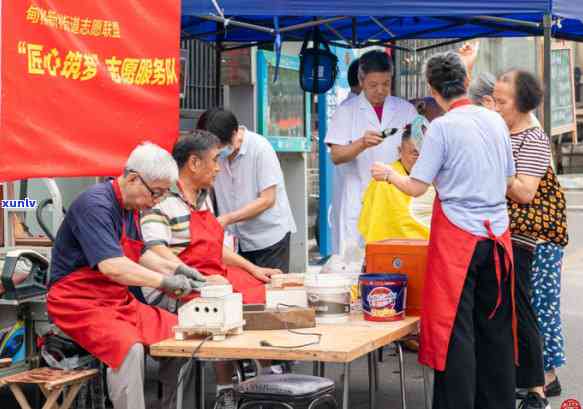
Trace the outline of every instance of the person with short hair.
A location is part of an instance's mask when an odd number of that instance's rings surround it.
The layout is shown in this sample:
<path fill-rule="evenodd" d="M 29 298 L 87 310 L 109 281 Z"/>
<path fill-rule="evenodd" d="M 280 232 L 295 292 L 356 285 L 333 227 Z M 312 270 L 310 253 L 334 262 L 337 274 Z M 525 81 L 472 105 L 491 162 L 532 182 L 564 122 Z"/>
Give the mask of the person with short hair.
<path fill-rule="evenodd" d="M 358 78 L 362 91 L 358 97 L 352 98 L 340 105 L 330 121 L 325 141 L 330 148 L 331 158 L 335 166 L 342 166 L 341 179 L 334 182 L 334 190 L 338 189 L 341 197 L 332 203 L 331 220 L 332 254 L 339 254 L 347 243 L 362 245 L 363 241 L 358 231 L 358 222 L 363 194 L 371 179 L 370 168 L 375 161 L 392 162 L 398 158 L 398 147 L 401 141 L 401 135 L 405 125 L 413 121 L 417 113 L 413 105 L 403 99 L 391 96 L 393 65 L 388 55 L 381 50 L 373 50 L 362 55 L 359 59 Z M 392 135 L 383 140 L 381 131 L 395 129 Z"/>
<path fill-rule="evenodd" d="M 359 59 L 356 59 L 351 62 L 347 74 L 347 78 L 349 86 L 351 91 L 347 99 L 358 96 L 362 90 L 359 80 L 358 76 L 359 68 Z"/>
<path fill-rule="evenodd" d="M 516 179 L 508 193 L 508 206 L 516 271 L 517 304 L 520 365 L 517 369 L 517 387 L 529 389 L 521 409 L 545 409 L 550 407 L 546 394 L 556 396 L 562 392 L 554 369 L 564 363 L 564 345 L 560 315 L 560 261 L 568 241 L 565 195 L 551 165 L 551 149 L 549 139 L 538 123 L 534 122 L 532 113 L 541 103 L 543 96 L 542 85 L 536 76 L 523 70 L 510 70 L 499 77 L 494 89 L 496 109 L 503 117 L 510 130 L 513 152 L 517 175 Z M 541 332 L 544 337 L 544 353 L 541 341 Z M 546 264 L 553 260 L 552 265 Z"/>
<path fill-rule="evenodd" d="M 220 108 L 214 108 L 203 113 L 198 122 L 197 128 L 209 131 L 218 137 L 222 148 L 218 159 L 219 169 L 214 185 L 218 208 L 218 219 L 222 226 L 228 229 L 238 240 L 239 254 L 255 265 L 266 268 L 276 268 L 288 274 L 290 267 L 290 236 L 297 231 L 287 194 L 281 165 L 274 149 L 266 138 L 241 126 L 233 112 Z"/>
<path fill-rule="evenodd" d="M 270 281 L 271 274 L 282 274 L 280 270 L 259 267 L 240 256 L 224 245 L 224 230 L 207 204 L 207 198 L 210 190 L 219 171 L 219 155 L 221 144 L 217 136 L 204 130 L 196 130 L 180 137 L 173 148 L 172 154 L 179 167 L 179 176 L 176 184 L 177 190 L 172 192 L 161 202 L 145 213 L 141 220 L 143 234 L 146 247 L 165 259 L 185 264 L 200 271 L 209 280 L 217 280 L 217 276 L 223 278 L 232 285 L 233 291 L 242 293 L 244 304 L 265 304 L 265 283 Z M 215 409 L 228 409 L 235 408 L 234 394 L 232 382 L 233 366 L 232 362 L 215 362 L 218 400 Z M 146 294 L 148 301 L 155 300 L 162 303 L 172 311 L 176 312 L 176 307 L 168 300 L 155 294 Z"/>
<path fill-rule="evenodd" d="M 172 154 L 179 167 L 179 175 L 176 185 L 176 191 L 170 191 L 167 197 L 143 215 L 141 223 L 146 248 L 166 259 L 185 264 L 200 271 L 203 275 L 209 277 L 220 276 L 233 286 L 233 291 L 242 293 L 244 304 L 265 304 L 265 283 L 270 281 L 269 277 L 282 271 L 257 266 L 238 255 L 224 245 L 224 230 L 207 204 L 207 199 L 219 170 L 220 140 L 215 135 L 203 130 L 196 130 L 180 137 L 174 146 Z"/>
<path fill-rule="evenodd" d="M 491 110 L 495 110 L 495 101 L 493 95 L 494 88 L 496 81 L 495 76 L 489 73 L 482 73 L 477 78 L 472 81 L 468 90 L 468 95 L 474 104 L 479 105 Z"/>
<path fill-rule="evenodd" d="M 156 205 L 168 193 L 168 189 L 178 176 L 176 163 L 167 151 L 150 143 L 144 143 L 133 150 L 126 163 L 124 173 L 112 181 L 96 184 L 81 194 L 70 207 L 58 231 L 52 251 L 51 278 L 47 299 L 48 315 L 55 325 L 84 349 L 107 366 L 107 380 L 109 395 L 115 409 L 145 409 L 144 389 L 144 347 L 174 336 L 172 329 L 177 323 L 176 316 L 164 310 L 141 303 L 130 292 L 128 286 L 156 288 L 178 297 L 190 294 L 205 284 L 206 279 L 196 271 L 179 262 L 167 261 L 150 252 L 145 253 L 138 222 L 138 212 Z M 161 407 L 165 409 L 175 408 L 178 371 L 184 361 L 175 359 L 162 359 L 160 377 L 164 387 Z M 191 395 L 184 394 L 184 407 L 192 407 L 194 403 Z"/>
<path fill-rule="evenodd" d="M 415 197 L 425 193 L 433 183 L 437 192 L 432 215 L 421 319 L 419 362 L 435 370 L 433 409 L 484 408 L 515 409 L 515 341 L 512 253 L 506 199 L 507 186 L 512 183 L 515 172 L 508 129 L 499 114 L 473 104 L 467 96 L 468 78 L 466 68 L 458 54 L 449 52 L 433 56 L 426 62 L 425 71 L 431 94 L 446 113 L 430 123 L 419 157 L 409 175 L 401 175 L 390 167 L 377 162 L 371 170 L 375 180 L 389 182 L 405 193 Z"/>

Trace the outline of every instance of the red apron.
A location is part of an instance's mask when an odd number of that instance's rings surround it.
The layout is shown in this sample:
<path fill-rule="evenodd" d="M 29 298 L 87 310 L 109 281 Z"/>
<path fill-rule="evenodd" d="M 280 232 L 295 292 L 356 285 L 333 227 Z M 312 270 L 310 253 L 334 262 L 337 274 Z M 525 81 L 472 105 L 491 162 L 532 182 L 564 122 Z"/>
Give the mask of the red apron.
<path fill-rule="evenodd" d="M 220 275 L 224 277 L 231 283 L 234 291 L 242 293 L 244 304 L 265 304 L 265 284 L 246 271 L 236 267 L 228 266 L 223 263 L 224 229 L 213 214 L 209 210 L 203 211 L 191 210 L 190 221 L 190 232 L 191 240 L 189 246 L 181 252 L 178 256 L 184 263 L 199 270 L 204 275 Z M 195 297 L 186 297 L 185 300 L 190 299 Z"/>
<path fill-rule="evenodd" d="M 68 275 L 50 287 L 47 299 L 47 308 L 52 321 L 64 332 L 89 353 L 113 369 L 117 369 L 122 363 L 131 347 L 136 343 L 150 345 L 173 336 L 172 328 L 177 324 L 177 317 L 167 311 L 140 303 L 130 292 L 127 286 L 115 282 L 99 271 L 84 267 Z M 126 257 L 137 263 L 142 253 L 143 242 L 131 239 L 126 234 L 126 227 L 124 222 L 120 244 Z M 113 184 L 117 200 L 123 208 L 120 189 L 116 179 Z"/>
<path fill-rule="evenodd" d="M 501 236 L 495 236 L 488 220 L 484 224 L 488 232 L 488 238 L 476 236 L 457 227 L 444 214 L 439 196 L 436 196 L 434 203 L 427 260 L 428 260 L 423 293 L 421 320 L 419 362 L 439 371 L 445 370 L 448 350 L 459 303 L 466 279 L 468 270 L 477 242 L 489 238 L 504 248 L 507 277 L 502 277 L 499 254 L 494 245 L 493 256 L 496 268 L 496 274 L 499 285 L 497 305 L 493 307 L 491 319 L 501 303 L 501 279 L 511 279 L 512 325 L 513 329 L 515 360 L 518 356 L 516 314 L 514 293 L 515 289 L 512 246 L 509 229 Z M 453 105 L 451 109 L 470 103 L 463 100 Z"/>

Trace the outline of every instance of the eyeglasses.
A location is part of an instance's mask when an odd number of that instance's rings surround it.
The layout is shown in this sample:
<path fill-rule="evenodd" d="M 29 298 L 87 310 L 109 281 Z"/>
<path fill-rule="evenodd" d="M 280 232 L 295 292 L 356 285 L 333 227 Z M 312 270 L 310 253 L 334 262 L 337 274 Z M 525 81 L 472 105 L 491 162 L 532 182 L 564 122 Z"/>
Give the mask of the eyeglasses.
<path fill-rule="evenodd" d="M 153 190 L 146 182 L 140 174 L 136 171 L 129 169 L 128 168 L 128 172 L 130 172 L 135 173 L 143 185 L 144 185 L 151 195 L 153 199 L 158 199 L 163 197 L 166 196 L 169 190 L 168 189 L 162 190 Z"/>

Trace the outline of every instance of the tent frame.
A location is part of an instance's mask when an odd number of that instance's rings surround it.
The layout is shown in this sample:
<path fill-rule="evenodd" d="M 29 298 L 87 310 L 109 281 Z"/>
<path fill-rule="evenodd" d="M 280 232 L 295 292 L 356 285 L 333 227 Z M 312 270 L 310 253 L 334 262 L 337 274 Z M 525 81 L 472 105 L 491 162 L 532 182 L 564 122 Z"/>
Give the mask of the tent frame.
<path fill-rule="evenodd" d="M 220 104 L 220 66 L 222 52 L 227 51 L 272 44 L 275 38 L 284 34 L 287 40 L 303 41 L 303 36 L 293 32 L 308 28 L 319 27 L 335 36 L 339 41 L 327 41 L 332 46 L 348 49 L 360 49 L 372 46 L 382 46 L 409 53 L 416 53 L 477 38 L 490 37 L 500 33 L 512 31 L 543 38 L 543 78 L 545 85 L 551 82 L 551 43 L 553 35 L 553 27 L 559 19 L 554 21 L 552 13 L 546 12 L 540 22 L 536 22 L 511 18 L 485 15 L 468 17 L 456 17 L 436 16 L 431 18 L 444 22 L 442 26 L 425 29 L 399 36 L 392 33 L 387 22 L 391 17 L 382 18 L 369 16 L 370 22 L 380 29 L 367 38 L 359 42 L 357 30 L 359 22 L 356 17 L 343 16 L 324 18 L 297 24 L 288 25 L 278 29 L 270 26 L 264 26 L 235 19 L 226 18 L 222 15 L 196 16 L 208 21 L 215 21 L 217 25 L 216 31 L 193 35 L 183 31 L 184 38 L 194 38 L 205 41 L 206 36 L 215 36 L 217 53 L 216 87 L 217 103 Z M 454 38 L 431 45 L 412 48 L 395 45 L 396 41 L 417 38 L 424 35 L 438 33 L 467 24 L 483 27 L 485 30 L 471 36 Z M 250 29 L 271 35 L 274 39 L 246 42 L 228 46 L 224 44 L 228 26 L 231 30 Z M 551 92 L 545 92 L 543 102 L 543 129 L 551 140 Z M 319 204 L 320 226 L 327 213 L 327 203 L 330 198 L 323 197 Z M 555 38 L 583 42 L 583 36 L 567 36 L 556 32 Z M 329 253 L 329 243 L 325 232 L 321 230 L 321 240 L 325 240 L 322 255 Z M 350 19 L 350 26 L 333 27 L 332 23 L 341 21 Z M 320 174 L 327 174 L 326 169 L 330 165 L 320 160 Z M 320 179 L 320 192 L 326 192 L 326 180 Z M 351 27 L 351 38 L 346 38 L 341 32 Z M 376 37 L 384 34 L 390 37 L 386 40 L 375 40 Z M 284 22 L 287 17 L 280 17 L 279 22 Z M 280 24 L 274 24 L 276 28 Z"/>
<path fill-rule="evenodd" d="M 209 35 L 215 35 L 219 37 L 216 42 L 217 52 L 216 76 L 217 98 L 220 103 L 220 65 L 222 52 L 270 44 L 271 40 L 248 42 L 233 46 L 223 46 L 227 26 L 249 29 L 269 34 L 275 37 L 281 34 L 287 34 L 288 38 L 297 41 L 302 41 L 303 39 L 290 33 L 312 27 L 323 27 L 339 38 L 341 42 L 329 41 L 330 45 L 343 48 L 364 48 L 372 46 L 382 46 L 413 53 L 419 52 L 476 38 L 486 37 L 497 32 L 517 31 L 537 36 L 543 36 L 543 77 L 545 85 L 551 82 L 551 62 L 550 58 L 553 18 L 550 13 L 545 13 L 540 23 L 504 17 L 490 16 L 477 16 L 469 18 L 457 17 L 433 17 L 436 19 L 451 23 L 444 26 L 432 28 L 408 34 L 404 36 L 395 36 L 381 19 L 369 15 L 371 22 L 379 27 L 379 31 L 362 42 L 358 42 L 356 30 L 358 22 L 355 17 L 351 17 L 352 37 L 349 41 L 335 28 L 330 24 L 343 20 L 349 19 L 349 16 L 339 16 L 315 20 L 283 27 L 278 30 L 272 27 L 255 24 L 218 15 L 196 16 L 202 19 L 217 22 L 217 31 L 194 36 L 189 35 L 183 31 L 183 37 L 201 39 Z M 413 39 L 420 35 L 436 33 L 465 24 L 482 25 L 486 30 L 470 37 L 457 38 L 432 45 L 412 49 L 412 48 L 397 46 L 393 42 L 406 39 Z M 551 94 L 545 91 L 543 108 L 544 116 L 544 131 L 550 137 L 551 133 L 550 112 Z M 373 38 L 382 33 L 389 35 L 392 39 L 374 41 Z"/>

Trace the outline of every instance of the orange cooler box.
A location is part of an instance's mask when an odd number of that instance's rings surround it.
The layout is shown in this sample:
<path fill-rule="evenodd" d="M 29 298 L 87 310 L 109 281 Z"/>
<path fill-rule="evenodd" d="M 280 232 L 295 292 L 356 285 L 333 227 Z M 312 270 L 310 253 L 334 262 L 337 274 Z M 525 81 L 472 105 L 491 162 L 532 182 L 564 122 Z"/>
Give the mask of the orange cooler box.
<path fill-rule="evenodd" d="M 420 316 L 422 299 L 422 293 L 427 262 L 427 257 L 428 241 L 420 239 L 392 239 L 367 244 L 365 260 L 367 273 L 401 273 L 406 274 L 408 278 L 406 304 L 406 314 L 410 316 Z"/>

